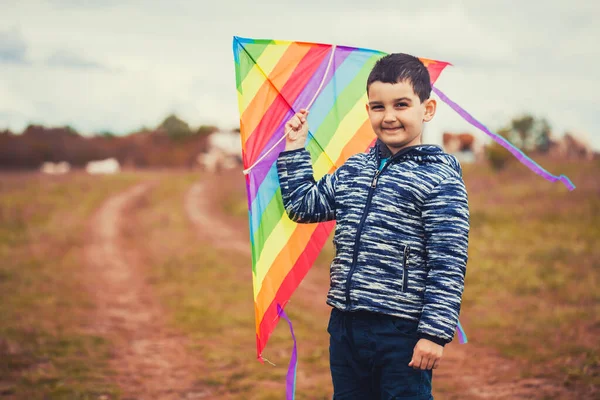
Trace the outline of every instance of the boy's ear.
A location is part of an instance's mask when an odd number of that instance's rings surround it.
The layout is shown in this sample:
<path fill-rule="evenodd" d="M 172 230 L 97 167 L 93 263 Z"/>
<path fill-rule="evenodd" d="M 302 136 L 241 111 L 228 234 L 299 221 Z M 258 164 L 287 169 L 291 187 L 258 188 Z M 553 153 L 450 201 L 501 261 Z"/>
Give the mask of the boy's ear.
<path fill-rule="evenodd" d="M 436 111 L 437 103 L 435 99 L 431 98 L 425 100 L 424 105 L 425 109 L 425 113 L 423 118 L 424 122 L 428 122 L 431 121 L 434 116 Z"/>

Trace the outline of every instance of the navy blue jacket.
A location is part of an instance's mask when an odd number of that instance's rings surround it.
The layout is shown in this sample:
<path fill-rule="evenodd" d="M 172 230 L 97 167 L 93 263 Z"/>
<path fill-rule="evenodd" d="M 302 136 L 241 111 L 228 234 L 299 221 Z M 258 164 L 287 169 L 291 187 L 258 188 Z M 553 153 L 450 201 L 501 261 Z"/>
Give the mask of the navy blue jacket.
<path fill-rule="evenodd" d="M 419 337 L 444 345 L 453 339 L 460 311 L 466 270 L 469 227 L 469 212 L 467 195 L 460 165 L 455 157 L 444 152 L 439 146 L 419 145 L 403 149 L 390 158 L 380 170 L 380 153 L 375 145 L 368 153 L 355 154 L 333 173 L 324 176 L 317 183 L 314 179 L 310 155 L 305 149 L 282 152 L 276 162 L 283 201 L 287 213 L 291 220 L 301 223 L 311 223 L 336 220 L 334 240 L 335 255 L 330 268 L 330 286 L 326 304 L 344 311 L 365 310 L 417 321 Z"/>

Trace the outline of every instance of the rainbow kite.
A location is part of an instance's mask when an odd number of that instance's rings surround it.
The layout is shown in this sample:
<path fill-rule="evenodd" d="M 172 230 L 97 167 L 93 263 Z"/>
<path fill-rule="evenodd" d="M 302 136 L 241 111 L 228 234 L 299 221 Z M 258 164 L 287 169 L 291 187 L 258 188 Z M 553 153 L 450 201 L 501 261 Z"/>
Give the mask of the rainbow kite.
<path fill-rule="evenodd" d="M 375 62 L 387 53 L 369 49 L 313 43 L 272 40 L 262 40 L 234 37 L 233 46 L 239 107 L 243 162 L 247 185 L 256 326 L 257 358 L 262 361 L 262 353 L 280 317 L 287 318 L 282 310 L 314 262 L 334 226 L 334 221 L 315 224 L 298 224 L 291 221 L 285 212 L 281 196 L 275 161 L 285 146 L 284 124 L 301 108 L 311 109 L 308 119 L 310 130 L 306 146 L 311 155 L 316 179 L 332 172 L 354 154 L 365 151 L 375 140 L 365 108 L 367 102 L 366 80 Z M 561 180 L 572 190 L 572 185 L 565 176 L 555 177 L 545 171 L 507 141 L 491 132 L 434 87 L 434 92 L 469 122 L 484 131 L 537 173 L 550 180 Z M 421 58 L 428 69 L 433 84 L 449 63 Z M 467 341 L 459 325 L 459 340 Z M 296 360 L 295 342 L 291 366 Z M 296 377 L 288 375 L 288 383 Z"/>

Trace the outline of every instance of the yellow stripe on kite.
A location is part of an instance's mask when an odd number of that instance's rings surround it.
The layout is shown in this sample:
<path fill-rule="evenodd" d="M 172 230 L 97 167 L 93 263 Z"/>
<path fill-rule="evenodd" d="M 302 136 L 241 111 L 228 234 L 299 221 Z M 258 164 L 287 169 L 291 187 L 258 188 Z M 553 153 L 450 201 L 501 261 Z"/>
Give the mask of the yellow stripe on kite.
<path fill-rule="evenodd" d="M 241 91 L 243 95 L 243 101 L 240 106 L 241 115 L 257 93 L 282 56 L 287 50 L 290 44 L 282 46 L 267 46 L 242 82 L 241 85 Z"/>
<path fill-rule="evenodd" d="M 251 135 L 256 134 L 255 130 L 265 115 L 265 110 L 268 110 L 280 94 L 280 91 L 293 73 L 297 66 L 306 55 L 310 48 L 306 46 L 301 46 L 297 44 L 291 44 L 285 53 L 268 75 L 268 80 L 264 80 L 261 86 L 247 105 L 245 110 L 242 110 L 241 118 L 243 129 L 242 133 L 243 147 L 245 150 L 245 145 Z"/>
<path fill-rule="evenodd" d="M 315 172 L 315 176 L 322 176 L 325 172 L 320 171 L 328 171 L 331 166 L 331 160 L 337 160 L 345 147 L 355 134 L 358 127 L 362 126 L 364 122 L 368 117 L 365 109 L 365 105 L 368 100 L 365 93 L 353 107 L 347 115 L 343 118 L 325 149 L 324 153 L 321 153 L 314 165 Z"/>
<path fill-rule="evenodd" d="M 277 256 L 269 267 L 268 271 L 262 271 L 261 275 L 261 279 L 253 279 L 255 308 L 259 321 L 261 320 L 265 312 L 275 298 L 277 291 L 300 257 L 306 249 L 315 231 L 318 227 L 318 224 L 296 224 L 296 228 L 292 234 L 287 238 L 287 243 L 277 254 Z M 324 173 L 332 173 L 335 169 L 333 166 Z"/>
<path fill-rule="evenodd" d="M 290 220 L 288 216 L 284 213 L 279 221 L 268 237 L 263 246 L 263 248 L 256 265 L 256 278 L 254 288 L 254 297 L 256 298 L 265 276 L 273 264 L 273 263 L 277 256 L 288 243 L 289 238 L 293 233 L 297 226 L 297 224 Z"/>
<path fill-rule="evenodd" d="M 277 292 L 288 275 L 293 268 L 300 257 L 304 252 L 314 232 L 318 228 L 317 224 L 299 224 L 292 235 L 288 240 L 288 243 L 278 254 L 272 265 L 263 278 L 262 282 L 256 282 L 259 284 L 254 287 L 255 293 L 254 298 L 259 317 L 261 320 L 264 313 L 275 298 Z"/>

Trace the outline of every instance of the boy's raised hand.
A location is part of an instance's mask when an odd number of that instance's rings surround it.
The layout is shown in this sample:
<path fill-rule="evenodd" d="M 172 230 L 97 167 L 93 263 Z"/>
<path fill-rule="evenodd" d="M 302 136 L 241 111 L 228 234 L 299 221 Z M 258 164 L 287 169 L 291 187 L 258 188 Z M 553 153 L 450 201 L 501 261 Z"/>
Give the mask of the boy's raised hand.
<path fill-rule="evenodd" d="M 298 149 L 304 147 L 307 138 L 308 132 L 308 125 L 307 120 L 308 110 L 302 109 L 294 115 L 285 125 L 285 132 L 289 132 L 286 138 L 286 144 L 285 151 Z"/>
<path fill-rule="evenodd" d="M 420 339 L 415 346 L 412 359 L 408 365 L 414 369 L 429 370 L 438 368 L 440 359 L 441 359 L 443 352 L 443 346 L 437 344 L 426 339 Z"/>

